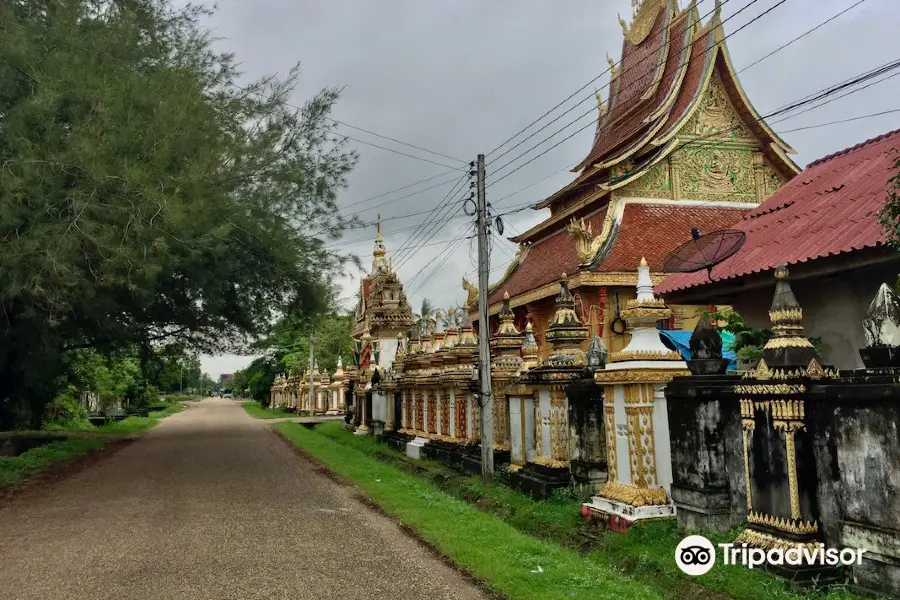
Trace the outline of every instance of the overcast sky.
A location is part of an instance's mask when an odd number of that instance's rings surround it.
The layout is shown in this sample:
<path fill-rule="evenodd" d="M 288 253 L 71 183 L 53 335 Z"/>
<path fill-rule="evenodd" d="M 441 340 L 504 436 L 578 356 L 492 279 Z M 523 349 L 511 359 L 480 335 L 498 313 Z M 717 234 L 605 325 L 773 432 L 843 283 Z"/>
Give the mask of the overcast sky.
<path fill-rule="evenodd" d="M 632 0 L 253 0 L 219 0 L 219 9 L 209 24 L 223 49 L 236 53 L 248 81 L 270 73 L 284 74 L 299 60 L 303 73 L 293 100 L 298 106 L 325 86 L 345 88 L 332 116 L 347 123 L 468 162 L 480 152 L 488 155 L 488 184 L 594 120 L 594 111 L 504 169 L 497 169 L 596 105 L 592 94 L 597 88 L 606 99 L 606 74 L 524 135 L 583 100 L 582 104 L 527 142 L 491 165 L 491 160 L 517 141 L 490 155 L 505 140 L 608 68 L 606 55 L 620 59 L 622 36 L 617 13 L 630 20 Z M 867 0 L 847 13 L 741 73 L 741 82 L 760 114 L 765 114 L 828 86 L 900 57 L 900 1 Z M 347 128 L 341 130 L 352 137 L 448 165 L 438 166 L 351 141 L 361 158 L 338 202 L 371 223 L 380 211 L 388 256 L 402 245 L 426 215 L 405 216 L 434 208 L 450 190 L 452 182 L 399 201 L 384 203 L 450 179 L 452 174 L 363 203 L 359 201 L 450 170 L 462 164 Z M 801 164 L 900 126 L 900 112 L 793 133 L 788 130 L 899 108 L 900 76 L 796 117 L 772 125 L 799 152 L 793 158 Z M 441 307 L 461 303 L 464 295 L 458 282 L 466 272 L 472 280 L 474 248 L 464 242 L 437 272 L 431 273 L 445 257 L 468 220 L 460 216 L 442 225 L 426 247 L 394 260 L 414 310 L 425 296 Z M 857 2 L 853 0 L 788 0 L 726 41 L 738 72 L 778 47 Z M 538 201 L 572 180 L 567 168 L 584 158 L 590 147 L 593 127 L 588 127 L 486 191 L 497 212 Z M 780 2 L 776 0 L 723 0 L 726 35 Z M 346 232 L 346 250 L 359 255 L 368 269 L 375 226 Z M 246 366 L 251 357 L 203 357 L 203 368 L 214 376 Z M 522 231 L 546 218 L 546 212 L 528 210 L 507 216 L 506 236 Z M 516 250 L 512 243 L 499 242 L 491 253 L 492 280 L 500 276 Z M 358 273 L 341 281 L 349 308 L 360 277 Z M 701 15 L 713 10 L 713 0 L 700 1 Z M 749 3 L 753 6 L 728 19 Z"/>

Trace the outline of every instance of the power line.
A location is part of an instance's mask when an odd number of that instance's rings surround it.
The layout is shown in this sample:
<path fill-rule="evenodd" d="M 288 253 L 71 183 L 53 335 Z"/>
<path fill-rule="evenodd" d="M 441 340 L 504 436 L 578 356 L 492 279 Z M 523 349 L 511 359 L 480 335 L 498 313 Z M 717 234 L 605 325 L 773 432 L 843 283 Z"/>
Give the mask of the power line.
<path fill-rule="evenodd" d="M 615 65 L 610 65 L 610 67 L 602 72 L 543 114 L 486 154 L 486 156 L 490 156 L 495 152 L 520 135 L 574 97 L 594 83 L 606 74 L 611 72 Z M 569 112 L 589 98 L 589 96 L 585 99 L 580 101 L 564 113 L 565 114 Z M 720 6 L 726 4 L 731 0 L 723 0 Z M 616 64 L 621 65 L 621 60 Z M 706 13 L 707 16 L 712 13 Z M 503 153 L 506 154 L 509 150 Z"/>
<path fill-rule="evenodd" d="M 395 253 L 394 258 L 399 260 L 398 269 L 406 260 L 408 255 L 414 247 L 414 241 L 427 235 L 429 222 L 435 218 L 440 218 L 449 208 L 453 206 L 452 202 L 447 202 L 448 198 L 459 192 L 461 185 L 471 176 L 466 173 L 457 183 L 432 210 L 432 215 L 427 216 L 413 233 L 401 246 Z M 459 199 L 460 209 L 463 201 Z"/>
<path fill-rule="evenodd" d="M 493 181 L 488 185 L 493 185 L 498 183 L 573 137 L 588 127 L 595 124 L 595 120 L 591 119 L 587 124 L 561 140 L 549 148 L 538 154 L 519 166 L 508 172 L 501 177 Z M 494 171 L 495 174 L 502 170 L 548 141 L 588 114 L 595 110 L 592 108 L 542 140 L 527 150 L 521 153 L 514 158 L 508 161 Z M 752 19 L 736 30 L 728 35 L 724 36 L 723 41 L 738 33 L 750 25 L 786 2 L 788 0 L 779 0 L 777 3 Z M 704 38 L 700 37 L 691 42 L 691 46 Z M 722 22 L 723 24 L 736 15 L 733 15 Z M 751 0 L 752 4 L 759 0 Z M 679 68 L 687 64 L 683 63 Z"/>
<path fill-rule="evenodd" d="M 468 161 L 457 158 L 419 146 L 406 142 L 397 139 L 392 137 L 379 134 L 370 130 L 355 126 L 327 116 L 326 118 L 336 123 L 355 130 L 361 131 L 368 134 L 390 141 L 437 156 L 449 159 L 466 165 Z"/>
<path fill-rule="evenodd" d="M 760 117 L 755 121 L 761 121 L 785 114 L 797 108 L 816 102 L 848 87 L 894 70 L 900 68 L 900 58 L 815 92 Z M 718 130 L 697 138 L 686 140 L 669 153 L 670 156 L 690 145 L 694 145 L 707 141 L 712 143 L 703 144 L 699 147 L 708 147 L 718 142 L 711 138 L 736 130 L 740 125 L 722 130 Z M 774 122 L 782 122 L 841 98 L 857 90 L 853 90 L 842 95 L 795 114 L 786 116 Z M 525 210 L 527 205 L 520 208 L 509 210 L 499 214 L 502 216 Z M 848 120 L 838 120 L 819 124 L 813 127 L 821 127 L 846 121 Z M 851 118 L 856 120 L 878 116 L 880 112 Z M 592 182 L 573 187 L 571 191 L 596 185 Z M 883 78 L 875 83 L 883 82 L 889 78 Z M 885 111 L 886 114 L 894 111 Z M 630 176 L 625 173 L 624 177 Z M 869 87 L 873 84 L 864 87 Z"/>
<path fill-rule="evenodd" d="M 398 192 L 435 179 L 452 173 L 457 174 L 458 170 L 454 168 L 432 176 L 380 194 L 366 198 L 362 200 L 344 205 L 343 208 L 348 208 L 354 206 Z M 455 175 L 454 178 L 430 188 L 426 188 L 419 191 L 421 192 L 433 189 L 455 179 Z"/>
<path fill-rule="evenodd" d="M 593 94 L 585 97 L 544 125 L 514 145 L 489 162 L 488 166 L 517 148 L 566 115 L 573 111 L 579 106 L 595 97 L 599 90 Z M 624 59 L 624 55 L 618 63 L 611 64 L 609 68 L 602 72 L 596 77 L 579 89 L 563 102 L 564 103 L 570 98 L 584 89 L 607 73 L 613 72 L 616 64 L 621 66 Z M 622 71 L 619 76 L 624 76 L 625 73 L 632 71 L 655 56 L 650 54 Z M 724 20 L 723 24 L 732 18 L 736 17 L 742 12 L 760 0 L 750 0 L 750 2 L 734 14 Z M 723 5 L 730 0 L 726 0 L 722 4 L 700 17 L 701 20 L 720 10 Z M 573 123 L 595 110 L 592 108 L 587 111 L 565 126 L 563 130 Z M 702 37 L 694 40 L 688 45 L 683 45 L 681 49 L 683 51 L 699 41 Z M 657 62 L 655 66 L 657 69 L 663 66 L 667 59 L 665 56 L 662 61 Z M 509 162 L 513 162 L 524 154 L 526 154 L 541 144 L 543 141 L 534 146 L 529 150 Z M 612 81 L 612 80 L 601 87 L 601 90 L 611 87 Z M 668 37 L 671 24 L 666 27 L 664 35 Z M 637 83 L 638 79 L 630 84 L 624 89 L 629 89 Z M 557 107 L 553 109 L 541 117 L 536 121 L 531 124 L 533 124 L 539 121 Z M 503 167 L 496 169 L 495 172 L 500 171 Z M 526 129 L 531 127 L 530 124 Z M 557 131 L 554 135 L 560 131 Z"/>

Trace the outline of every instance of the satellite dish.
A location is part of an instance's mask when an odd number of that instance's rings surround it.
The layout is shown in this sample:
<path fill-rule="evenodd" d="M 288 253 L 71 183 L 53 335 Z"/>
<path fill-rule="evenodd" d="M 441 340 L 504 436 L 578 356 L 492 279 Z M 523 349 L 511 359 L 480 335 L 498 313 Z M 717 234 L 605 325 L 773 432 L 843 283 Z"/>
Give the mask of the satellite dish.
<path fill-rule="evenodd" d="M 669 253 L 663 260 L 663 271 L 668 272 L 693 273 L 705 269 L 710 280 L 712 267 L 720 263 L 733 255 L 742 247 L 746 240 L 746 233 L 740 230 L 732 229 L 727 229 L 715 231 L 702 236 L 698 228 L 694 227 L 691 231 L 691 240 L 681 245 Z"/>

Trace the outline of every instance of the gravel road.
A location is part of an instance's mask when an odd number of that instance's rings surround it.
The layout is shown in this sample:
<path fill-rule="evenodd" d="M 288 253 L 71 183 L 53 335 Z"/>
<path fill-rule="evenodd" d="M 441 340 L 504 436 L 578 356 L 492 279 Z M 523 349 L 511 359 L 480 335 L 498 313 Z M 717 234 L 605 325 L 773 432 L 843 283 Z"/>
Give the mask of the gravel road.
<path fill-rule="evenodd" d="M 166 600 L 339 599 L 485 599 L 477 588 L 403 533 L 395 524 L 353 499 L 354 490 L 331 481 L 298 456 L 272 432 L 267 422 L 250 418 L 236 402 L 210 399 L 191 405 L 183 412 L 169 417 L 137 441 L 112 456 L 40 492 L 14 501 L 0 509 L 0 598 L 5 600 L 130 599 Z"/>

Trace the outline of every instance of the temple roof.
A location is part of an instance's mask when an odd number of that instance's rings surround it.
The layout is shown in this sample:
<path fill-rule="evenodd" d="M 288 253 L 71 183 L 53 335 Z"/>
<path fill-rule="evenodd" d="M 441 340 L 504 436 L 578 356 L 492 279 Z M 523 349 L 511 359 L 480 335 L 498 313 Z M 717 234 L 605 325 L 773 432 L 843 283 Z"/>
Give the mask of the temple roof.
<path fill-rule="evenodd" d="M 711 205 L 669 202 L 665 203 L 626 203 L 622 209 L 621 226 L 610 232 L 610 250 L 597 265 L 589 269 L 596 273 L 624 273 L 633 274 L 642 257 L 646 258 L 652 273 L 662 272 L 662 261 L 667 253 L 690 238 L 691 227 L 697 227 L 702 231 L 711 231 L 730 226 L 746 212 L 746 208 L 733 208 Z M 575 273 L 581 269 L 581 260 L 571 237 L 564 228 L 527 247 L 518 266 L 507 279 L 495 289 L 489 297 L 489 306 L 501 301 L 504 293 L 508 292 L 513 299 L 524 293 L 557 281 L 560 272 Z M 600 231 L 606 216 L 607 206 L 585 217 L 584 221 L 596 231 Z M 551 290 L 547 295 L 552 295 L 556 290 Z"/>
<path fill-rule="evenodd" d="M 746 242 L 736 254 L 712 268 L 711 282 L 705 271 L 672 275 L 656 288 L 658 294 L 671 294 L 693 288 L 701 292 L 720 282 L 775 269 L 780 263 L 791 265 L 881 246 L 887 242 L 887 236 L 877 216 L 887 199 L 888 179 L 894 174 L 893 167 L 900 144 L 900 130 L 895 130 L 814 162 L 762 204 L 730 227 L 747 232 Z"/>
<path fill-rule="evenodd" d="M 626 175 L 632 180 L 669 154 L 678 150 L 678 135 L 694 113 L 712 78 L 717 73 L 728 96 L 744 124 L 758 139 L 761 149 L 775 169 L 787 178 L 800 170 L 786 155 L 795 152 L 761 118 L 747 98 L 740 84 L 728 53 L 719 8 L 707 24 L 703 24 L 695 2 L 680 11 L 676 0 L 644 0 L 630 28 L 626 29 L 620 64 L 611 69 L 610 98 L 600 111 L 593 146 L 585 158 L 573 171 L 580 172 L 574 181 L 536 205 L 536 209 L 547 207 L 580 192 L 591 184 L 614 185 Z M 514 240 L 525 241 L 532 235 L 527 232 Z"/>

